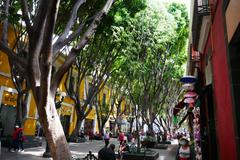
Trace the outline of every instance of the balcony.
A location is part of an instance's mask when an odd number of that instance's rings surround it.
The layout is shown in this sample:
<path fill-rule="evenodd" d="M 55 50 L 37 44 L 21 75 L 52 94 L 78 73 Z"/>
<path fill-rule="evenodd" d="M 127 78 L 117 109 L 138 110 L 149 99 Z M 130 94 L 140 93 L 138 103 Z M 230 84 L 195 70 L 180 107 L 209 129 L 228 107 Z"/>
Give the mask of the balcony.
<path fill-rule="evenodd" d="M 202 20 L 204 16 L 209 16 L 210 14 L 210 6 L 208 0 L 194 0 L 193 16 L 192 25 L 192 35 L 193 47 L 196 51 L 198 47 L 198 45 L 200 34 L 201 26 L 202 24 Z"/>

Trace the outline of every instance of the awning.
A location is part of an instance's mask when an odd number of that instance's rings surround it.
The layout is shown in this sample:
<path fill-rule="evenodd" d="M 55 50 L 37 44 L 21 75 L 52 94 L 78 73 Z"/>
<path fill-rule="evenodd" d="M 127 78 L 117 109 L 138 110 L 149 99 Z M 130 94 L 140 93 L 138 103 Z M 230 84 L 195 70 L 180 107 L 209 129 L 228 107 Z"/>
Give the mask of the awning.
<path fill-rule="evenodd" d="M 184 99 L 181 101 L 175 106 L 173 110 L 173 114 L 174 116 L 177 115 L 177 114 L 180 110 L 184 108 L 185 102 L 184 104 Z"/>

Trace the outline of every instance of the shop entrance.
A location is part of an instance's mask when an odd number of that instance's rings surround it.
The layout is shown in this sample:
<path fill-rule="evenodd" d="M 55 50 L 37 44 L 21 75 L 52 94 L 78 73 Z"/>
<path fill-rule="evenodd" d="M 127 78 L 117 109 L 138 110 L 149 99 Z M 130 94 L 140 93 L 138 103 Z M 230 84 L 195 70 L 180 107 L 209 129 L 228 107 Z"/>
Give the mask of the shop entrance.
<path fill-rule="evenodd" d="M 0 136 L 11 136 L 13 131 L 16 119 L 16 110 L 17 98 L 17 94 L 15 90 L 7 87 L 1 86 L 0 89 Z"/>
<path fill-rule="evenodd" d="M 14 128 L 16 117 L 16 107 L 8 105 L 6 105 L 2 104 L 0 108 L 0 135 L 3 136 L 11 136 Z"/>

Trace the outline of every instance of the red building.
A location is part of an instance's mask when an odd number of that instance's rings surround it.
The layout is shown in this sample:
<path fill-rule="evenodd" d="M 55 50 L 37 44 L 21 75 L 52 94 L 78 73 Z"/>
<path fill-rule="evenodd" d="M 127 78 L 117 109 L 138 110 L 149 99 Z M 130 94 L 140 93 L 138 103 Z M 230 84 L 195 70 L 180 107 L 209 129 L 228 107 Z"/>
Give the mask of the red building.
<path fill-rule="evenodd" d="M 188 69 L 188 74 L 197 76 L 198 78 L 197 90 L 200 94 L 201 106 L 201 140 L 203 159 L 216 160 L 216 159 L 223 160 L 240 160 L 240 0 L 192 0 L 191 8 L 190 29 L 190 37 Z"/>

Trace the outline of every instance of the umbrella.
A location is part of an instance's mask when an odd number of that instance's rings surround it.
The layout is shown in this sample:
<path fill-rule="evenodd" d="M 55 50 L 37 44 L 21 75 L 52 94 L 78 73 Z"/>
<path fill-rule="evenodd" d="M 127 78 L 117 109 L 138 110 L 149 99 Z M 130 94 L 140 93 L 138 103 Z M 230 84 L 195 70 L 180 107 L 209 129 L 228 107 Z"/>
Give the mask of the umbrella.
<path fill-rule="evenodd" d="M 185 94 L 184 95 L 185 98 L 193 98 L 198 97 L 198 94 L 196 92 L 192 92 L 190 91 Z"/>
<path fill-rule="evenodd" d="M 195 83 L 197 80 L 198 79 L 194 76 L 185 76 L 181 78 L 180 81 L 180 82 L 187 83 Z"/>
<path fill-rule="evenodd" d="M 195 99 L 193 98 L 185 98 L 184 101 L 184 103 L 190 103 L 188 104 L 195 103 Z"/>

